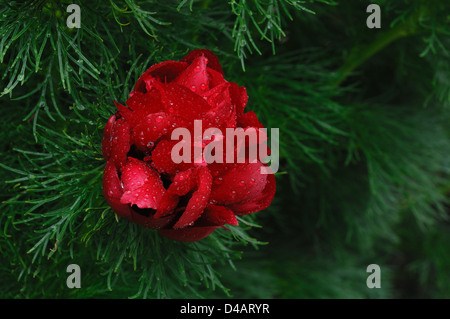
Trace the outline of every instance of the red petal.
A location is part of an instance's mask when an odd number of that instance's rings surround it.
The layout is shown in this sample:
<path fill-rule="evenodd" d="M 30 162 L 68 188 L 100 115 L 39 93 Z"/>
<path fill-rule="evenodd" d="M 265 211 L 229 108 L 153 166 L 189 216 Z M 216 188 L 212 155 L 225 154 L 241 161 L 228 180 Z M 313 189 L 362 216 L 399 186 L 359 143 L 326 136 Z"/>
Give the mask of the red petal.
<path fill-rule="evenodd" d="M 155 218 L 159 218 L 172 214 L 179 202 L 179 196 L 177 195 L 172 192 L 166 191 L 159 202 L 157 211 L 154 216 Z"/>
<path fill-rule="evenodd" d="M 209 81 L 209 87 L 212 88 L 227 82 L 224 78 L 222 73 L 216 71 L 212 69 L 208 68 L 207 70 Z"/>
<path fill-rule="evenodd" d="M 173 162 L 171 155 L 172 149 L 179 141 L 173 141 L 161 140 L 152 152 L 152 161 L 153 161 L 152 165 L 161 173 L 166 173 L 172 175 L 174 175 L 180 171 L 183 171 L 193 167 L 192 150 L 191 151 L 191 163 L 186 163 L 182 162 L 178 164 Z"/>
<path fill-rule="evenodd" d="M 166 61 L 156 64 L 151 67 L 138 79 L 133 91 L 141 92 L 143 93 L 147 92 L 146 88 L 145 79 L 150 76 L 159 79 L 160 82 L 164 83 L 168 83 L 174 80 L 189 64 L 185 62 L 173 61 Z"/>
<path fill-rule="evenodd" d="M 127 163 L 123 168 L 121 179 L 123 183 L 124 193 L 121 198 L 121 203 L 125 204 L 129 203 L 132 205 L 136 205 L 140 208 L 150 208 L 157 209 L 158 203 L 162 196 L 165 190 L 159 174 L 144 162 L 130 157 Z"/>
<path fill-rule="evenodd" d="M 206 101 L 198 95 L 193 92 L 189 89 L 183 86 L 171 83 L 166 85 L 161 85 L 162 91 L 161 93 L 166 113 L 170 115 L 176 115 L 188 120 L 202 119 L 203 115 L 210 107 Z"/>
<path fill-rule="evenodd" d="M 116 120 L 116 115 L 112 115 L 109 119 L 106 125 L 105 126 L 103 134 L 102 145 L 101 145 L 103 157 L 107 160 L 110 158 L 111 152 L 111 147 L 112 135 L 111 137 L 112 127 L 113 127 Z"/>
<path fill-rule="evenodd" d="M 175 216 L 168 216 L 161 218 L 155 218 L 154 215 L 149 215 L 148 217 L 140 214 L 131 209 L 133 213 L 132 216 L 132 221 L 143 226 L 147 228 L 154 229 L 158 229 L 162 228 L 166 226 L 171 222 L 174 217 Z"/>
<path fill-rule="evenodd" d="M 230 107 L 231 105 L 231 100 L 229 90 L 230 84 L 229 82 L 225 82 L 207 91 L 203 92 L 200 94 L 207 102 L 211 107 L 211 108 L 222 107 L 226 107 L 224 106 Z"/>
<path fill-rule="evenodd" d="M 115 103 L 121 114 L 133 128 L 140 121 L 149 114 L 163 111 L 163 105 L 161 101 L 161 97 L 159 92 L 155 89 L 150 92 L 144 94 L 140 92 L 136 92 L 133 96 L 128 99 L 126 103 L 128 107 L 126 107 L 116 102 Z"/>
<path fill-rule="evenodd" d="M 152 89 L 150 92 L 146 93 L 137 92 L 130 97 L 126 102 L 126 103 L 133 111 L 141 114 L 142 115 L 146 115 L 152 113 L 159 112 L 163 110 L 163 106 L 161 100 L 161 95 L 157 89 Z"/>
<path fill-rule="evenodd" d="M 266 209 L 271 203 L 273 199 L 276 192 L 276 182 L 274 174 L 267 174 L 267 182 L 263 191 L 259 195 L 252 199 L 248 201 L 241 203 L 228 206 L 231 209 L 238 215 L 244 215 L 260 211 Z"/>
<path fill-rule="evenodd" d="M 174 229 L 159 229 L 160 234 L 172 240 L 180 241 L 185 242 L 193 242 L 198 241 L 210 235 L 218 226 L 211 226 L 207 227 L 188 227 L 181 229 L 176 230 Z"/>
<path fill-rule="evenodd" d="M 250 111 L 246 113 L 241 115 L 238 115 L 237 120 L 237 126 L 240 127 L 244 128 L 249 127 L 261 128 L 265 127 L 259 122 L 257 115 L 252 111 Z"/>
<path fill-rule="evenodd" d="M 194 59 L 190 65 L 172 82 L 181 85 L 187 88 L 196 93 L 201 93 L 209 90 L 209 82 L 207 70 L 206 66 L 208 62 L 207 58 L 201 55 Z"/>
<path fill-rule="evenodd" d="M 192 195 L 184 212 L 181 216 L 177 223 L 172 227 L 176 229 L 185 227 L 194 223 L 200 216 L 203 212 L 207 204 L 211 191 L 212 177 L 207 167 L 200 167 L 196 169 L 197 189 Z"/>
<path fill-rule="evenodd" d="M 190 191 L 196 186 L 196 172 L 193 168 L 182 172 L 179 172 L 175 177 L 172 184 L 169 187 L 172 193 L 181 196 L 185 195 Z"/>
<path fill-rule="evenodd" d="M 243 128 L 237 128 L 235 135 L 240 136 L 244 136 L 246 139 L 240 139 L 234 138 L 234 145 L 227 145 L 227 143 L 233 143 L 233 139 L 228 139 L 225 136 L 225 148 L 234 146 L 234 163 L 240 163 L 244 162 L 247 163 L 253 163 L 258 160 L 262 160 L 265 158 L 259 158 L 260 155 L 265 157 L 265 154 L 260 154 L 261 150 L 266 147 L 266 154 L 270 156 L 270 149 L 268 143 L 268 139 L 267 135 L 265 131 L 255 127 L 247 127 Z M 229 156 L 232 154 L 228 154 Z"/>
<path fill-rule="evenodd" d="M 193 62 L 197 57 L 202 56 L 206 57 L 208 61 L 208 62 L 207 66 L 212 69 L 222 74 L 223 74 L 222 68 L 220 64 L 216 55 L 209 50 L 205 49 L 198 49 L 192 51 L 181 60 L 181 61 L 189 63 L 189 64 Z"/>
<path fill-rule="evenodd" d="M 168 133 L 171 126 L 171 119 L 163 111 L 158 113 L 152 113 L 141 119 L 133 128 L 131 137 L 133 142 L 140 150 L 145 151 L 152 148 L 157 140 L 167 133 Z"/>
<path fill-rule="evenodd" d="M 173 130 L 180 127 L 187 128 L 191 126 L 187 121 L 178 116 L 174 115 L 170 116 L 163 112 L 150 114 L 143 118 L 133 127 L 132 134 L 132 140 L 140 150 L 147 151 L 152 148 L 160 139 L 170 138 Z"/>
<path fill-rule="evenodd" d="M 248 97 L 247 92 L 245 87 L 239 87 L 236 83 L 232 82 L 230 82 L 230 90 L 231 100 L 236 109 L 236 113 L 241 116 L 243 113 L 248 100 Z"/>
<path fill-rule="evenodd" d="M 209 225 L 222 226 L 225 224 L 238 225 L 238 222 L 233 211 L 223 206 L 208 205 L 205 210 L 201 218 L 201 222 Z"/>
<path fill-rule="evenodd" d="M 117 170 L 112 160 L 108 160 L 106 164 L 104 171 L 103 178 L 103 194 L 107 202 L 111 207 L 115 213 L 121 217 L 126 219 L 131 220 L 131 211 L 129 205 L 124 204 L 120 203 L 120 198 L 123 194 L 123 190 L 118 175 Z"/>
<path fill-rule="evenodd" d="M 133 123 L 133 111 L 127 107 L 121 104 L 116 101 L 114 101 L 114 103 L 117 108 L 119 112 L 120 116 L 129 120 L 126 122 Z"/>
<path fill-rule="evenodd" d="M 119 118 L 115 123 L 111 129 L 110 150 L 110 157 L 115 163 L 117 168 L 120 169 L 120 167 L 124 165 L 127 160 L 127 154 L 129 151 L 131 146 L 130 139 L 130 126 L 123 118 Z"/>
<path fill-rule="evenodd" d="M 212 202 L 220 204 L 230 204 L 237 203 L 251 199 L 259 195 L 263 190 L 266 185 L 267 175 L 261 174 L 260 172 L 260 168 L 263 164 L 259 162 L 257 163 L 252 163 L 242 164 L 225 172 L 225 173 L 215 179 L 210 199 Z"/>
<path fill-rule="evenodd" d="M 225 134 L 225 128 L 229 127 L 232 128 L 236 127 L 236 115 L 235 110 L 232 106 L 229 89 L 230 85 L 228 82 L 225 82 L 202 94 L 202 96 L 208 103 L 212 108 L 207 112 L 205 114 L 203 122 L 203 129 L 206 129 L 210 127 L 215 127 L 221 129 Z"/>
<path fill-rule="evenodd" d="M 192 169 L 190 169 L 185 171 L 179 172 L 174 178 L 172 183 L 162 197 L 155 215 L 156 218 L 167 215 L 173 212 L 177 205 L 179 201 L 179 197 L 185 195 L 195 187 L 195 171 Z"/>

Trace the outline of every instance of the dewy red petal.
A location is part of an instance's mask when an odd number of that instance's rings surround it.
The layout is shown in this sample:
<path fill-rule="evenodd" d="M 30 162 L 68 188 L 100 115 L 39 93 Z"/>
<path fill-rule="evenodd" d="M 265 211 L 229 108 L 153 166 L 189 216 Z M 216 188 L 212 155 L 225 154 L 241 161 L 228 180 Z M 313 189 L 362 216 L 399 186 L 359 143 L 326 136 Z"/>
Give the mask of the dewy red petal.
<path fill-rule="evenodd" d="M 195 58 L 192 62 L 173 82 L 174 83 L 181 85 L 189 89 L 194 92 L 200 93 L 209 90 L 209 82 L 207 70 L 206 66 L 208 62 L 207 58 L 202 55 Z"/>
<path fill-rule="evenodd" d="M 195 187 L 195 172 L 193 169 L 189 169 L 178 173 L 174 178 L 172 183 L 162 197 L 157 211 L 154 217 L 158 217 L 165 216 L 173 212 L 177 205 L 181 196 L 185 195 Z"/>
<path fill-rule="evenodd" d="M 260 193 L 254 198 L 240 203 L 227 206 L 234 211 L 236 215 L 245 215 L 257 212 L 266 209 L 271 203 L 274 197 L 276 190 L 276 185 L 275 176 L 272 174 L 268 174 L 267 181 L 264 190 Z"/>
<path fill-rule="evenodd" d="M 194 169 L 190 169 L 180 172 L 174 177 L 173 182 L 170 186 L 168 190 L 169 191 L 176 195 L 181 196 L 185 195 L 190 191 L 196 186 L 196 170 Z"/>
<path fill-rule="evenodd" d="M 233 105 L 236 107 L 236 112 L 239 116 L 243 114 L 246 105 L 248 100 L 248 97 L 247 92 L 245 87 L 239 87 L 236 83 L 230 82 L 230 94 Z"/>
<path fill-rule="evenodd" d="M 132 127 L 133 127 L 138 123 L 145 117 L 151 114 L 163 111 L 163 105 L 161 101 L 161 97 L 159 91 L 154 89 L 150 92 L 146 93 L 136 92 L 133 96 L 128 99 L 126 103 L 128 107 L 124 106 L 119 103 L 115 102 L 116 106 L 120 112 L 121 116 L 123 116 Z"/>
<path fill-rule="evenodd" d="M 170 117 L 166 113 L 162 112 L 149 114 L 145 117 L 141 118 L 134 127 L 131 137 L 133 142 L 140 150 L 145 151 L 152 148 L 157 140 L 169 132 L 172 123 Z"/>
<path fill-rule="evenodd" d="M 219 129 L 225 133 L 226 128 L 236 128 L 236 110 L 232 106 L 229 89 L 230 87 L 230 83 L 226 82 L 217 86 L 206 92 L 201 95 L 208 103 L 211 107 L 209 111 L 205 114 L 204 118 L 203 129 L 214 127 Z"/>
<path fill-rule="evenodd" d="M 227 225 L 239 226 L 236 216 L 253 213 L 267 208 L 272 201 L 276 190 L 274 174 L 262 175 L 259 169 L 266 165 L 259 162 L 251 162 L 247 155 L 244 163 L 227 163 L 226 128 L 250 130 L 263 127 L 255 112 L 244 113 L 248 98 L 245 87 L 239 87 L 236 83 L 225 81 L 222 68 L 216 56 L 209 50 L 194 50 L 179 61 L 167 61 L 153 65 L 138 79 L 130 96 L 123 104 L 116 102 L 117 112 L 109 118 L 104 130 L 101 148 L 106 162 L 103 178 L 103 193 L 106 200 L 117 215 L 147 228 L 156 229 L 161 235 L 173 240 L 190 242 L 203 239 L 220 227 Z M 178 128 L 185 128 L 194 139 L 194 120 L 202 120 L 202 133 L 209 128 L 218 128 L 223 134 L 207 136 L 201 142 L 190 140 L 184 141 L 186 149 L 180 150 L 180 138 L 172 140 L 172 132 Z M 200 162 L 193 162 L 199 155 L 193 149 L 206 149 L 208 144 L 219 140 L 224 142 L 223 163 L 209 163 L 202 157 Z M 181 152 L 190 150 L 190 163 L 175 163 L 171 156 L 175 145 Z M 258 148 L 267 138 L 258 133 Z M 253 145 L 244 145 L 242 149 L 246 150 Z M 235 145 L 235 153 L 239 148 Z"/>
<path fill-rule="evenodd" d="M 180 141 L 175 141 L 161 140 L 152 152 L 152 165 L 161 173 L 165 173 L 170 175 L 174 175 L 179 172 L 193 167 L 192 161 L 189 163 L 180 162 L 182 163 L 175 163 L 172 161 L 171 154 L 173 147 Z"/>
<path fill-rule="evenodd" d="M 167 216 L 160 218 L 155 218 L 154 215 L 149 214 L 149 216 L 146 216 L 137 212 L 133 211 L 132 215 L 132 222 L 136 223 L 150 229 L 160 229 L 167 226 L 172 220 L 175 216 Z"/>
<path fill-rule="evenodd" d="M 158 64 L 154 65 L 147 70 L 138 80 L 134 88 L 134 92 L 140 92 L 145 93 L 147 92 L 146 88 L 145 81 L 149 76 L 158 79 L 162 83 L 169 83 L 175 79 L 188 65 L 188 63 L 179 61 L 166 61 Z"/>
<path fill-rule="evenodd" d="M 145 162 L 132 158 L 123 166 L 121 179 L 123 184 L 124 192 L 121 198 L 121 203 L 135 205 L 141 208 L 149 208 L 156 209 L 159 201 L 161 198 L 165 190 L 161 179 L 158 173 L 150 167 Z"/>
<path fill-rule="evenodd" d="M 241 115 L 238 115 L 237 120 L 237 125 L 240 127 L 244 128 L 248 127 L 263 128 L 263 126 L 259 121 L 257 115 L 252 111 L 251 111 Z"/>
<path fill-rule="evenodd" d="M 237 203 L 256 197 L 262 192 L 266 185 L 267 175 L 260 174 L 260 169 L 262 165 L 259 161 L 258 163 L 250 163 L 244 164 L 229 170 L 215 180 L 217 182 L 220 177 L 222 182 L 216 184 L 211 193 L 210 199 L 216 203 L 225 205 Z"/>
<path fill-rule="evenodd" d="M 229 82 L 225 82 L 212 88 L 199 94 L 203 97 L 211 107 L 211 109 L 215 109 L 225 107 L 225 106 L 230 107 L 231 105 L 230 91 L 229 93 L 230 84 Z"/>
<path fill-rule="evenodd" d="M 213 225 L 221 226 L 225 224 L 228 224 L 236 226 L 238 225 L 238 222 L 233 211 L 225 206 L 209 205 L 205 210 L 204 214 L 202 216 L 203 222 Z"/>
<path fill-rule="evenodd" d="M 114 163 L 110 159 L 107 163 L 104 170 L 103 179 L 103 194 L 106 200 L 113 210 L 121 217 L 126 219 L 131 220 L 131 215 L 132 213 L 129 205 L 124 204 L 120 203 L 120 199 L 123 193 L 123 189 L 121 185 L 121 182 L 118 176 L 117 170 Z"/>
<path fill-rule="evenodd" d="M 166 113 L 170 115 L 176 115 L 188 120 L 192 121 L 196 119 L 201 119 L 204 113 L 209 110 L 210 107 L 205 100 L 198 95 L 187 88 L 183 86 L 176 84 L 171 83 L 166 85 L 161 85 L 162 89 L 164 90 L 162 98 Z"/>
<path fill-rule="evenodd" d="M 109 119 L 104 129 L 102 143 L 102 153 L 103 157 L 107 160 L 110 158 L 111 152 L 111 145 L 112 137 L 111 132 L 113 127 L 116 120 L 116 115 L 112 115 Z"/>
<path fill-rule="evenodd" d="M 159 230 L 160 234 L 170 239 L 177 241 L 187 242 L 191 242 L 198 241 L 208 236 L 217 229 L 218 226 L 207 226 L 205 227 L 189 227 L 177 230 L 168 228 L 164 228 Z"/>
<path fill-rule="evenodd" d="M 195 172 L 196 175 L 197 189 L 192 195 L 184 212 L 181 216 L 177 223 L 174 225 L 174 229 L 183 228 L 189 225 L 191 225 L 199 218 L 206 206 L 211 192 L 212 177 L 207 167 L 198 167 Z"/>
<path fill-rule="evenodd" d="M 226 83 L 228 82 L 224 79 L 223 74 L 215 70 L 208 68 L 207 72 L 208 74 L 209 80 L 209 84 L 210 88 L 214 88 L 216 86 L 220 85 L 224 83 Z"/>
<path fill-rule="evenodd" d="M 131 145 L 130 140 L 130 126 L 122 117 L 116 120 L 111 129 L 111 135 L 109 143 L 110 153 L 110 157 L 115 164 L 119 170 L 125 163 L 127 159 L 127 154 L 130 149 Z"/>
<path fill-rule="evenodd" d="M 216 55 L 209 50 L 205 49 L 199 49 L 191 52 L 182 59 L 181 61 L 186 62 L 190 64 L 199 56 L 203 56 L 207 58 L 208 62 L 207 66 L 212 69 L 222 74 L 223 74 L 222 68 L 220 64 Z"/>

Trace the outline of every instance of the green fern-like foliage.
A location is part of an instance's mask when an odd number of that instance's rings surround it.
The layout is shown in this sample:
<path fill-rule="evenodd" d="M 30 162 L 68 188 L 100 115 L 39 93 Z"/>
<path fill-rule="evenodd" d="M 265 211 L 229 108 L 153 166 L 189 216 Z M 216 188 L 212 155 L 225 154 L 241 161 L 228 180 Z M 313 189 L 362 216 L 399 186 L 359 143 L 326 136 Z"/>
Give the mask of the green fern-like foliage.
<path fill-rule="evenodd" d="M 448 1 L 383 1 L 204 0 L 160 1 L 123 0 L 95 1 L 34 0 L 30 1 L 1 1 L 0 18 L 1 188 L 0 239 L 0 298 L 198 298 L 202 297 L 307 298 L 347 298 L 450 297 L 449 219 L 450 174 L 450 18 Z M 218 55 L 227 79 L 247 88 L 249 96 L 248 110 L 254 110 L 267 128 L 280 128 L 280 169 L 277 175 L 277 195 L 266 211 L 239 218 L 240 226 L 221 229 L 197 243 L 174 242 L 116 216 L 102 197 L 102 176 L 104 164 L 100 147 L 103 127 L 114 110 L 114 100 L 124 103 L 138 77 L 150 66 L 161 61 L 176 60 L 196 48 L 208 48 Z M 383 289 L 366 288 L 366 266 L 375 262 L 382 267 Z M 382 29 L 366 28 L 366 6 L 376 2 L 382 10 Z M 82 268 L 82 289 L 66 288 L 66 267 L 74 262 Z M 81 9 L 81 28 L 67 28 L 68 4 L 77 3 Z"/>

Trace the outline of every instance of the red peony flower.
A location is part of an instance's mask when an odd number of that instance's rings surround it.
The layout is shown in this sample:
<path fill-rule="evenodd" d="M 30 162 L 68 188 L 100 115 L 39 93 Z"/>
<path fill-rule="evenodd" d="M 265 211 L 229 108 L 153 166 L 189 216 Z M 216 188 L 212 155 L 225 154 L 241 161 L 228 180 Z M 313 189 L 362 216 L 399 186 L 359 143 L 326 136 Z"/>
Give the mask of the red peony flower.
<path fill-rule="evenodd" d="M 175 163 L 171 156 L 172 148 L 180 141 L 171 139 L 172 132 L 177 128 L 185 128 L 193 132 L 195 120 L 202 120 L 202 132 L 209 128 L 217 128 L 224 131 L 228 128 L 263 128 L 254 112 L 243 113 L 247 102 L 246 89 L 224 79 L 222 69 L 216 56 L 208 50 L 194 50 L 180 61 L 167 61 L 152 66 L 139 78 L 125 106 L 116 102 L 118 110 L 108 121 L 104 129 L 102 148 L 103 155 L 107 162 L 104 170 L 103 183 L 104 197 L 114 211 L 120 216 L 148 228 L 157 229 L 163 236 L 180 241 L 197 241 L 209 235 L 217 228 L 226 224 L 239 225 L 235 216 L 249 214 L 268 208 L 274 196 L 276 188 L 274 174 L 261 174 L 260 169 L 266 165 L 259 161 L 246 159 L 244 163 L 207 163 L 193 159 L 188 163 Z M 210 141 L 204 140 L 199 147 L 205 147 Z M 195 143 L 187 141 L 193 149 Z"/>

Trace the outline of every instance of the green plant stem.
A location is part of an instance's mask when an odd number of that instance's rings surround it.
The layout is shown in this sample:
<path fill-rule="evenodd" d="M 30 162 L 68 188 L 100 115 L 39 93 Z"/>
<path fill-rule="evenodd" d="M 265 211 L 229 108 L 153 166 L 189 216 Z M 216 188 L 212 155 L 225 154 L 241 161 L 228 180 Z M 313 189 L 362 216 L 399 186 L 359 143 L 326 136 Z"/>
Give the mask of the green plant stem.
<path fill-rule="evenodd" d="M 339 86 L 353 71 L 378 52 L 393 42 L 400 38 L 415 34 L 416 32 L 416 25 L 419 20 L 419 17 L 424 14 L 420 8 L 410 19 L 400 24 L 398 24 L 393 28 L 388 31 L 382 33 L 371 43 L 364 45 L 359 45 L 353 48 L 347 58 L 342 67 L 336 72 L 337 76 L 334 85 Z"/>

